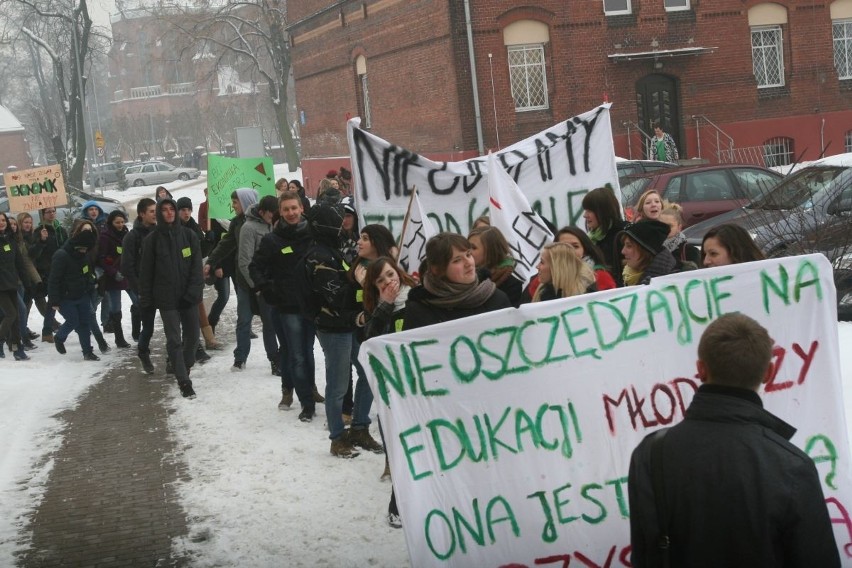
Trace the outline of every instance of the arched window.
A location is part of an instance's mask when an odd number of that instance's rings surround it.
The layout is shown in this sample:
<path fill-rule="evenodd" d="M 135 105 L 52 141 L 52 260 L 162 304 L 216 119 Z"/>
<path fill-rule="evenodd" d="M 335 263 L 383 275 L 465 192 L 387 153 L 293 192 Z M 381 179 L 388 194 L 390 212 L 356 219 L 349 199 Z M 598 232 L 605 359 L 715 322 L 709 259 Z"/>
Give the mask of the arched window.
<path fill-rule="evenodd" d="M 845 133 L 845 152 L 848 153 L 852 153 L 852 130 L 850 130 Z"/>
<path fill-rule="evenodd" d="M 790 165 L 793 161 L 794 142 L 792 138 L 784 137 L 774 137 L 763 142 L 763 156 L 766 167 Z"/>
<path fill-rule="evenodd" d="M 753 69 L 758 88 L 767 88 L 785 86 L 782 26 L 787 25 L 787 11 L 785 7 L 774 3 L 761 3 L 748 10 L 748 17 L 751 34 Z"/>
<path fill-rule="evenodd" d="M 532 20 L 521 20 L 511 24 L 503 29 L 503 39 L 508 51 L 508 60 L 511 89 L 516 112 L 549 109 L 545 53 L 545 47 L 549 42 L 549 30 L 546 24 Z"/>
<path fill-rule="evenodd" d="M 363 55 L 359 55 L 356 59 L 356 73 L 358 77 L 358 89 L 360 93 L 362 102 L 362 127 L 366 129 L 371 128 L 371 113 L 367 73 L 367 64 L 366 59 Z"/>
<path fill-rule="evenodd" d="M 835 65 L 839 79 L 852 79 L 852 0 L 837 0 L 830 5 L 830 13 L 832 24 L 833 49 Z"/>

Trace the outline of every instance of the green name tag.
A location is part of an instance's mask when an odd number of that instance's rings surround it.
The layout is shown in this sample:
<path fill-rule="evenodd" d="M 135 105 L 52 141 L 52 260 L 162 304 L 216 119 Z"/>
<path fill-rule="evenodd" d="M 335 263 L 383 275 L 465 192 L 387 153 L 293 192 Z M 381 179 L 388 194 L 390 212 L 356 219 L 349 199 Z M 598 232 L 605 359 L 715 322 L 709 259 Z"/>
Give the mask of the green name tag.
<path fill-rule="evenodd" d="M 3 248 L 4 251 L 7 252 L 11 251 L 11 246 L 9 244 L 5 244 Z"/>
<path fill-rule="evenodd" d="M 364 294 L 363 289 L 358 289 L 356 292 L 356 301 L 360 303 L 364 301 L 363 300 Z"/>
<path fill-rule="evenodd" d="M 187 258 L 191 256 L 191 248 L 189 247 L 187 247 L 182 249 L 182 256 L 185 258 Z"/>
<path fill-rule="evenodd" d="M 116 253 L 118 254 L 122 254 L 123 252 L 123 247 L 119 246 L 117 247 L 116 248 Z"/>
<path fill-rule="evenodd" d="M 395 327 L 395 331 L 398 332 L 402 331 L 404 323 L 404 320 L 400 319 L 396 319 L 394 327 Z"/>
<path fill-rule="evenodd" d="M 294 252 L 293 249 L 289 246 L 287 246 L 283 248 L 282 247 L 281 252 L 283 254 L 290 254 Z"/>
<path fill-rule="evenodd" d="M 88 265 L 84 265 L 82 269 L 82 273 L 84 274 L 88 274 L 89 270 L 89 266 Z"/>

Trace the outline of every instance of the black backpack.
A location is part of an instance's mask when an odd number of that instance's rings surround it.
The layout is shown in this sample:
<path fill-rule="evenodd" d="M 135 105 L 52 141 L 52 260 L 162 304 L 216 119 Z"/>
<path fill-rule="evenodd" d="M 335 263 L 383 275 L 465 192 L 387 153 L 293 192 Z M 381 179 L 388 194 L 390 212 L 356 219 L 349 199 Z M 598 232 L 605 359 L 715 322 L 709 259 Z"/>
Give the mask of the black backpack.
<path fill-rule="evenodd" d="M 344 261 L 343 257 L 339 250 L 328 247 L 312 244 L 305 252 L 296 264 L 294 278 L 295 284 L 294 289 L 300 308 L 302 316 L 314 321 L 321 311 L 323 306 L 323 297 L 313 289 L 313 278 L 314 268 L 307 260 L 316 250 L 325 249 L 332 251 L 335 259 L 343 265 Z"/>

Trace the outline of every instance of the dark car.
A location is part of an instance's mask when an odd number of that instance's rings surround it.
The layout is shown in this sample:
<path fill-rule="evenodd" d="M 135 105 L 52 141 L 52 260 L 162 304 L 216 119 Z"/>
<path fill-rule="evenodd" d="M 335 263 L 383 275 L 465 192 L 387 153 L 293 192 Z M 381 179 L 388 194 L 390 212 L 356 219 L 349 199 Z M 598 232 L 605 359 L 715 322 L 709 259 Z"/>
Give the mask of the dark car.
<path fill-rule="evenodd" d="M 628 218 L 632 218 L 633 210 L 640 196 L 647 190 L 656 189 L 666 201 L 679 203 L 683 207 L 684 227 L 688 227 L 694 224 L 743 206 L 764 194 L 775 186 L 784 177 L 776 172 L 756 165 L 706 165 L 665 169 L 653 173 L 628 176 L 621 185 L 622 199 Z"/>
<path fill-rule="evenodd" d="M 838 286 L 839 312 L 841 319 L 852 319 L 852 153 L 825 158 L 791 174 L 765 195 L 747 205 L 686 229 L 684 233 L 690 243 L 700 246 L 706 232 L 722 223 L 733 223 L 741 226 L 747 230 L 759 248 L 769 257 L 819 252 L 825 254 L 835 265 L 835 282 Z"/>

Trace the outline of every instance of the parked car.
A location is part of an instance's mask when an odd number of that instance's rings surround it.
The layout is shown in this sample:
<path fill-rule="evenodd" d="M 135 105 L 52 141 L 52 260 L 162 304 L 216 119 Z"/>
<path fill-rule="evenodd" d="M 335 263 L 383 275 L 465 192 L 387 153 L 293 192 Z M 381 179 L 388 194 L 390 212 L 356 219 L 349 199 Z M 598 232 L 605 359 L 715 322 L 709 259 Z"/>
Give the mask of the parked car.
<path fill-rule="evenodd" d="M 623 204 L 628 218 L 632 218 L 633 208 L 641 195 L 647 190 L 656 189 L 664 199 L 681 204 L 683 209 L 684 227 L 688 227 L 694 224 L 740 207 L 761 196 L 774 187 L 784 176 L 769 169 L 753 165 L 729 165 L 706 165 L 663 169 L 653 173 L 628 176 L 621 186 Z"/>
<path fill-rule="evenodd" d="M 839 303 L 838 310 L 840 319 L 852 319 L 852 152 L 822 159 L 788 176 L 768 193 L 747 205 L 688 228 L 683 232 L 690 243 L 700 246 L 705 232 L 723 223 L 733 223 L 741 226 L 748 231 L 759 248 L 769 257 L 819 252 L 825 254 L 834 264 Z"/>
<path fill-rule="evenodd" d="M 90 167 L 87 179 L 88 184 L 94 187 L 101 187 L 108 184 L 115 183 L 118 181 L 118 170 L 124 167 L 124 165 L 120 165 L 113 162 L 108 163 L 93 165 Z"/>
<path fill-rule="evenodd" d="M 655 172 L 661 169 L 677 168 L 678 164 L 669 162 L 653 160 L 635 160 L 617 159 L 616 164 L 618 175 L 620 179 L 626 176 L 635 174 Z"/>
<path fill-rule="evenodd" d="M 149 161 L 144 163 L 131 166 L 125 168 L 125 176 L 129 185 L 138 186 L 162 184 L 178 180 L 185 181 L 198 178 L 200 174 L 200 170 L 193 168 L 176 167 L 164 162 L 153 162 Z"/>

